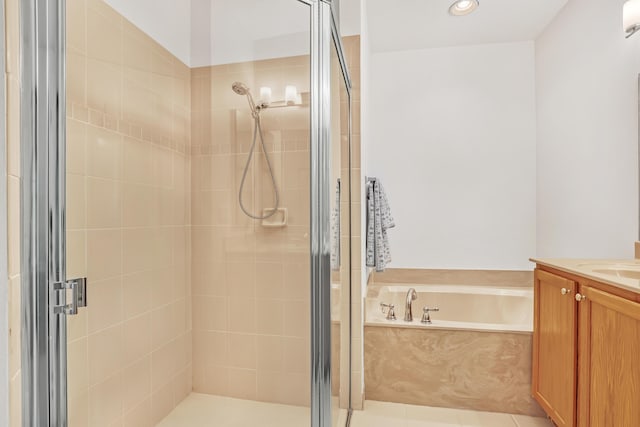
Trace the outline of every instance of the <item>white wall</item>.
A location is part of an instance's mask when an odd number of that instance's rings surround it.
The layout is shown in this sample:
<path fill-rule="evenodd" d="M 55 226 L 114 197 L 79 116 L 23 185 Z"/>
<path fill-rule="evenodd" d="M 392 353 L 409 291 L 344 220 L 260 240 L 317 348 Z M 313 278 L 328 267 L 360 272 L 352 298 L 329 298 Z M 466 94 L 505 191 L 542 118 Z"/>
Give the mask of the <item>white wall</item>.
<path fill-rule="evenodd" d="M 232 63 L 290 56 L 309 54 L 310 38 L 310 8 L 302 3 L 286 0 L 193 0 L 193 15 L 210 16 L 210 22 L 192 20 L 192 54 L 191 65 L 195 67 L 216 64 Z M 208 33 L 209 40 L 202 33 Z"/>
<path fill-rule="evenodd" d="M 534 49 L 533 42 L 382 53 L 374 53 L 371 59 L 371 89 L 368 105 L 370 110 L 369 133 L 366 137 L 368 174 L 380 178 L 386 189 L 397 226 L 390 231 L 393 261 L 390 268 L 530 269 L 527 259 L 535 253 L 536 207 Z"/>
<path fill-rule="evenodd" d="M 538 130 L 537 210 L 538 214 L 537 255 L 541 257 L 584 257 L 633 258 L 633 243 L 638 235 L 638 80 L 640 53 L 640 34 L 625 40 L 621 25 L 623 0 L 572 0 L 536 42 L 536 70 Z"/>
<path fill-rule="evenodd" d="M 186 64 L 192 67 L 196 67 L 308 54 L 310 42 L 310 10 L 307 5 L 290 0 L 139 0 L 105 0 L 108 4 Z M 353 0 L 347 0 L 346 12 L 347 26 L 350 30 L 354 27 L 353 21 L 359 18 L 351 6 Z"/>
<path fill-rule="evenodd" d="M 190 43 L 191 35 L 190 29 L 191 9 L 191 0 L 134 0 L 104 0 L 113 8 L 168 50 L 185 64 L 190 65 L 191 49 Z"/>
<path fill-rule="evenodd" d="M 339 14 L 341 35 L 343 36 L 360 35 L 365 25 L 364 22 L 365 16 L 364 9 L 365 5 L 363 0 L 340 0 L 339 4 L 340 8 Z"/>

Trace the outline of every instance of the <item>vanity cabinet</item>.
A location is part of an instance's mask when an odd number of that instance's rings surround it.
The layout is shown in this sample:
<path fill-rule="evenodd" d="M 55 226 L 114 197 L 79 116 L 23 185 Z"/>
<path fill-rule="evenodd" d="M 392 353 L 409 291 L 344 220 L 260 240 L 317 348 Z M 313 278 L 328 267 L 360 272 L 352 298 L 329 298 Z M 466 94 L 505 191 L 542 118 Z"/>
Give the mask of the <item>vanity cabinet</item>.
<path fill-rule="evenodd" d="M 582 427 L 615 426 L 640 426 L 640 303 L 622 298 L 589 286 L 580 286 L 581 301 L 579 303 L 579 362 L 578 391 L 578 425 Z"/>
<path fill-rule="evenodd" d="M 552 419 L 560 427 L 623 427 L 640 426 L 640 329 L 640 296 L 623 292 L 615 292 L 623 295 L 614 295 L 610 286 L 567 274 L 567 277 L 538 269 L 535 273 L 534 293 L 533 377 L 532 382 L 533 396 Z"/>
<path fill-rule="evenodd" d="M 539 270 L 535 273 L 534 292 L 534 330 L 533 353 L 533 376 L 532 380 L 533 396 L 559 427 L 574 427 L 576 419 L 576 407 L 575 403 L 577 370 L 577 305 L 574 298 L 577 288 L 577 283 L 568 279 Z"/>

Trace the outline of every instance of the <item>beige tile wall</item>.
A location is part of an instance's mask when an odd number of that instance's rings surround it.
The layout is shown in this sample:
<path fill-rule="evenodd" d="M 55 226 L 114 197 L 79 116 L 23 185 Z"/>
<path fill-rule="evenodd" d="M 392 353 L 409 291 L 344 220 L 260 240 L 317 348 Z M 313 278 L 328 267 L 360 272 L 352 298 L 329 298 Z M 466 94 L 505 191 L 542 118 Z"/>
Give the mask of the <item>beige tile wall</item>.
<path fill-rule="evenodd" d="M 241 81 L 258 91 L 261 86 L 271 86 L 276 101 L 283 94 L 285 85 L 294 84 L 303 92 L 308 90 L 308 56 L 192 69 L 193 196 L 192 203 L 194 232 L 192 261 L 194 282 L 194 389 L 201 392 L 290 404 L 309 405 L 309 255 L 308 251 L 309 195 L 309 112 L 307 108 L 266 110 L 262 116 L 268 150 L 274 165 L 283 207 L 288 209 L 290 222 L 286 228 L 272 230 L 261 227 L 260 222 L 249 219 L 239 210 L 237 192 L 250 146 L 252 127 L 245 100 L 231 91 L 232 82 Z M 251 212 L 260 213 L 263 207 L 270 207 L 273 194 L 263 156 L 251 164 L 243 199 Z M 332 331 L 337 345 L 333 347 L 335 395 L 340 384 L 344 384 L 341 405 L 345 405 L 348 378 L 341 378 L 339 366 L 347 366 L 348 336 L 336 322 Z M 338 173 L 346 183 L 348 174 L 346 137 L 336 147 L 343 147 L 337 153 Z M 359 38 L 347 38 L 350 57 L 358 54 Z M 346 116 L 339 117 L 343 126 L 338 126 L 337 132 L 346 136 Z M 335 106 L 346 112 L 346 98 Z M 354 151 L 359 154 L 359 137 L 356 135 Z M 342 241 L 343 254 L 348 253 L 348 242 Z M 354 366 L 360 382 L 361 363 Z M 356 92 L 353 103 L 359 108 L 359 96 Z M 348 239 L 348 227 L 342 227 L 343 236 Z M 346 204 L 341 213 L 349 213 L 348 198 Z M 356 401 L 360 406 L 362 392 L 358 391 Z M 250 354 L 239 358 L 238 349 Z M 340 276 L 340 282 L 348 283 L 348 277 Z M 362 356 L 360 351 L 353 356 L 356 361 Z M 358 266 L 352 266 L 354 274 L 359 274 Z M 360 212 L 359 197 L 354 207 Z M 359 70 L 355 70 L 356 84 L 359 79 Z M 356 178 L 360 174 L 357 161 Z"/>
<path fill-rule="evenodd" d="M 351 173 L 351 228 L 352 232 L 351 239 L 352 268 L 351 283 L 352 326 L 351 331 L 351 404 L 354 409 L 362 409 L 364 401 L 363 346 L 363 318 L 364 296 L 360 285 L 362 281 L 363 267 L 360 262 L 362 250 L 361 236 L 363 179 L 360 160 L 361 144 L 360 119 L 361 102 L 360 91 L 360 36 L 343 37 L 343 44 L 352 82 L 352 95 L 351 106 L 352 110 Z M 343 335 L 343 345 L 345 345 L 346 336 Z"/>
<path fill-rule="evenodd" d="M 336 51 L 332 48 L 331 83 L 332 91 L 331 95 L 332 149 L 332 172 L 334 180 L 339 177 L 341 181 L 340 210 L 340 269 L 337 273 L 339 280 L 332 279 L 332 286 L 339 289 L 332 289 L 331 305 L 338 316 L 332 316 L 333 324 L 331 345 L 333 349 L 332 370 L 332 386 L 334 396 L 338 396 L 337 401 L 340 407 L 334 406 L 334 410 L 349 408 L 349 392 L 350 324 L 349 320 L 350 312 L 350 293 L 352 266 L 350 233 L 352 232 L 349 223 L 351 219 L 350 162 L 349 113 L 349 98 L 347 89 Z"/>
<path fill-rule="evenodd" d="M 10 426 L 15 427 L 22 426 L 21 415 L 21 406 L 20 315 L 20 91 L 19 46 L 19 15 L 18 0 L 5 0 L 5 27 L 6 47 L 5 51 L 6 67 L 5 85 L 7 106 L 6 135 L 7 146 L 8 200 L 8 245 L 9 257 L 8 261 L 9 285 L 8 305 L 10 310 L 9 315 L 9 353 L 10 403 Z"/>
<path fill-rule="evenodd" d="M 289 221 L 287 227 L 271 229 L 262 227 L 260 221 L 248 219 L 241 211 L 237 200 L 241 177 L 249 151 L 253 128 L 245 99 L 231 91 L 233 81 L 245 82 L 257 94 L 261 86 L 271 86 L 274 101 L 283 99 L 285 85 L 294 84 L 301 93 L 309 91 L 309 59 L 305 56 L 192 69 L 192 131 L 194 144 L 192 177 L 193 245 L 192 249 L 193 287 L 194 391 L 256 400 L 302 405 L 309 405 L 310 314 L 309 309 L 309 106 L 266 110 L 261 117 L 267 146 L 280 192 L 281 206 L 288 209 Z M 273 190 L 263 155 L 259 154 L 253 159 L 243 195 L 246 207 L 256 214 L 273 205 Z"/>
<path fill-rule="evenodd" d="M 73 0 L 67 2 L 68 28 L 67 188 L 68 276 L 88 276 L 89 306 L 69 321 L 69 397 L 70 425 L 81 426 L 119 425 L 141 427 L 154 425 L 191 391 L 190 204 L 190 69 L 100 0 Z"/>

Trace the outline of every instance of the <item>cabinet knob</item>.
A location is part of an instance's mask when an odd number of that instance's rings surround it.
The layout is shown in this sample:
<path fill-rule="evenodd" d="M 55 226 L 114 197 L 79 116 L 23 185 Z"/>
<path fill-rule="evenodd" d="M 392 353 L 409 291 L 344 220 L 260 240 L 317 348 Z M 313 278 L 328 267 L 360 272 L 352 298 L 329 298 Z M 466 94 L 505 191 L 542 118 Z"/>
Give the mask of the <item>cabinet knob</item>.
<path fill-rule="evenodd" d="M 566 288 L 562 288 L 561 290 L 561 294 L 563 295 L 567 295 L 567 294 L 571 293 L 571 290 Z"/>
<path fill-rule="evenodd" d="M 580 302 L 586 299 L 586 296 L 584 296 L 579 293 L 578 292 L 575 296 L 575 300 L 579 302 Z"/>

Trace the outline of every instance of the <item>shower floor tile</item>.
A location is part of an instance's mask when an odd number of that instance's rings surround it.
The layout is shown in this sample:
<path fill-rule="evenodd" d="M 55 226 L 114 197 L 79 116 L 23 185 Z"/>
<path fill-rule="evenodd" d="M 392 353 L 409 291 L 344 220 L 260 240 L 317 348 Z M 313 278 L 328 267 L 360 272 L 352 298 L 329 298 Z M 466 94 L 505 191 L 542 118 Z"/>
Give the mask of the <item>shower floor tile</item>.
<path fill-rule="evenodd" d="M 350 427 L 553 427 L 552 423 L 546 419 L 525 416 L 454 409 L 410 405 L 372 401 L 366 401 L 364 411 L 354 411 Z"/>
<path fill-rule="evenodd" d="M 192 393 L 173 410 L 157 427 L 252 427 L 258 425 L 262 427 L 302 427 L 309 426 L 310 408 L 244 400 L 196 393 Z M 371 401 L 366 401 L 364 411 L 354 411 L 351 422 L 351 427 L 553 427 L 552 423 L 546 419 L 525 416 L 443 408 L 438 408 Z M 346 411 L 341 409 L 333 423 L 334 427 L 344 427 L 346 419 Z"/>
<path fill-rule="evenodd" d="M 310 425 L 310 409 L 306 407 L 292 406 L 223 397 L 196 393 L 192 393 L 185 399 L 163 420 L 156 427 L 251 427 L 255 426 L 268 427 L 302 427 Z M 334 426 L 344 426 L 346 419 L 346 411 L 342 410 L 336 415 L 340 418 L 334 422 Z"/>

